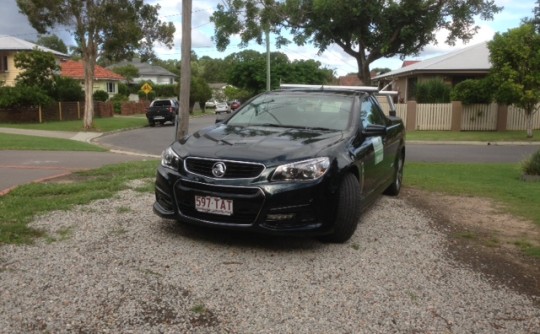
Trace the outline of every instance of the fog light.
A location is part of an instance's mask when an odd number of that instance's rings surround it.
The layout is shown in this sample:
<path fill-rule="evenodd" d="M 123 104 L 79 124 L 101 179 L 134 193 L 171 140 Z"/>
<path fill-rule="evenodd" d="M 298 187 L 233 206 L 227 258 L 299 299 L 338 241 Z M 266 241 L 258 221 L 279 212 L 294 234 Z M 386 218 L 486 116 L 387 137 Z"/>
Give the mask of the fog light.
<path fill-rule="evenodd" d="M 267 220 L 270 221 L 281 221 L 290 220 L 294 218 L 296 214 L 292 213 L 290 214 L 268 214 L 267 216 Z"/>

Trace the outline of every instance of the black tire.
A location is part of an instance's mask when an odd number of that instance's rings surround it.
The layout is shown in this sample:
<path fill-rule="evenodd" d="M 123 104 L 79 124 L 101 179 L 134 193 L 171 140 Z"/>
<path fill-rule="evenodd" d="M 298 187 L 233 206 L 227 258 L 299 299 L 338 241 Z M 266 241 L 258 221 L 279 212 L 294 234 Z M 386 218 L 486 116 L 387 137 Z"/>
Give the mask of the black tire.
<path fill-rule="evenodd" d="M 155 126 L 155 122 L 154 121 L 150 121 L 149 124 L 150 127 L 154 127 Z"/>
<path fill-rule="evenodd" d="M 360 189 L 358 179 L 351 173 L 345 175 L 340 185 L 338 192 L 338 199 L 334 224 L 334 231 L 328 235 L 321 236 L 320 240 L 325 242 L 342 243 L 350 239 L 357 227 L 361 212 L 360 203 Z"/>
<path fill-rule="evenodd" d="M 404 162 L 404 158 L 403 154 L 399 154 L 397 159 L 396 160 L 395 165 L 394 178 L 392 183 L 384 192 L 385 195 L 393 196 L 397 196 L 400 192 L 402 186 L 403 174 Z"/>

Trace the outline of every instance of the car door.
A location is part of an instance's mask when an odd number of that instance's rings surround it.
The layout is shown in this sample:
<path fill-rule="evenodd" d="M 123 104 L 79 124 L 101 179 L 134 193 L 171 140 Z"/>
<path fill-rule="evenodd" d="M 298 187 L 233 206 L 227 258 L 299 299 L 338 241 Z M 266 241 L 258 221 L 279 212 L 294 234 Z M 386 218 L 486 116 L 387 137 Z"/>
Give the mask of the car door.
<path fill-rule="evenodd" d="M 370 164 L 366 161 L 365 166 L 366 178 L 371 178 L 365 185 L 369 184 L 372 192 L 377 189 L 384 183 L 392 173 L 393 155 L 388 145 L 389 143 L 388 136 L 384 135 L 378 136 L 366 136 L 364 140 L 369 147 L 370 155 L 372 155 L 369 160 Z M 361 123 L 363 130 L 371 125 L 385 127 L 388 125 L 387 119 L 375 97 L 369 96 L 361 102 Z"/>
<path fill-rule="evenodd" d="M 354 157 L 356 166 L 360 174 L 360 181 L 362 188 L 362 197 L 364 198 L 368 197 L 373 193 L 377 186 L 378 172 L 377 167 L 381 162 L 377 160 L 381 158 L 378 151 L 376 156 L 374 141 L 377 145 L 377 139 L 365 136 L 362 131 L 370 122 L 369 120 L 371 111 L 372 103 L 368 95 L 366 95 L 360 99 L 359 104 L 356 104 L 356 111 L 353 115 L 358 118 L 354 123 L 357 127 L 356 131 L 356 135 L 352 143 L 352 153 Z M 380 148 L 380 145 L 376 147 Z"/>

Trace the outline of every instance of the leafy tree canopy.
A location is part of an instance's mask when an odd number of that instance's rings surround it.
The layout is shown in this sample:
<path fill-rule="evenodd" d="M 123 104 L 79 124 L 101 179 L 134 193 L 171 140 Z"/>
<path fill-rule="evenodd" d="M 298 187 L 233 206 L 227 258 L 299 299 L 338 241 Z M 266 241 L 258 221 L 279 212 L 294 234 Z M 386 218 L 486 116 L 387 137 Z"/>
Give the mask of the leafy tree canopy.
<path fill-rule="evenodd" d="M 37 39 L 36 44 L 43 46 L 56 51 L 66 54 L 68 53 L 68 49 L 65 43 L 58 36 L 54 35 L 39 35 L 38 40 Z"/>
<path fill-rule="evenodd" d="M 487 44 L 490 51 L 490 58 L 492 65 L 490 73 L 490 78 L 493 82 L 496 88 L 494 94 L 495 100 L 500 103 L 513 104 L 525 110 L 528 125 L 527 136 L 532 138 L 532 116 L 537 110 L 536 106 L 540 103 L 540 35 L 535 29 L 533 24 L 526 23 L 516 29 L 511 29 L 504 33 L 497 33 L 492 41 Z"/>
<path fill-rule="evenodd" d="M 99 56 L 109 60 L 119 60 L 131 57 L 137 52 L 145 59 L 151 59 L 155 57 L 153 50 L 154 42 L 161 42 L 172 48 L 174 30 L 174 24 L 161 22 L 158 17 L 159 4 L 154 6 L 146 4 L 141 0 L 16 0 L 21 12 L 27 16 L 30 23 L 39 33 L 45 33 L 50 29 L 56 26 L 66 26 L 72 31 L 85 65 L 85 92 L 93 92 L 93 80 L 96 61 Z M 93 101 L 92 94 L 86 94 L 84 121 L 84 128 L 88 129 L 93 126 Z"/>
<path fill-rule="evenodd" d="M 60 69 L 53 54 L 35 49 L 29 52 L 21 52 L 16 54 L 14 58 L 15 66 L 21 70 L 21 71 L 16 78 L 17 85 L 22 85 L 32 87 L 38 87 L 46 91 L 53 86 L 54 79 Z"/>
<path fill-rule="evenodd" d="M 493 19 L 493 15 L 503 9 L 495 5 L 495 0 L 395 0 L 383 1 L 361 0 L 267 0 L 263 2 L 259 0 L 224 0 L 210 18 L 215 24 L 215 40 L 218 50 L 224 50 L 229 45 L 231 36 L 239 34 L 241 38 L 240 47 L 247 46 L 248 42 L 254 40 L 259 44 L 263 43 L 265 31 L 270 31 L 278 36 L 276 43 L 278 47 L 292 42 L 283 37 L 282 30 L 292 34 L 292 41 L 300 46 L 311 42 L 322 52 L 335 43 L 358 62 L 358 77 L 366 84 L 370 84 L 369 66 L 372 62 L 383 57 L 405 56 L 417 54 L 428 44 L 437 42 L 435 32 L 446 28 L 449 32 L 446 42 L 452 45 L 459 39 L 466 41 L 471 39 L 478 29 L 474 24 L 475 18 Z"/>
<path fill-rule="evenodd" d="M 132 82 L 134 78 L 136 78 L 140 76 L 138 68 L 131 64 L 129 64 L 125 66 L 119 66 L 112 68 L 112 71 L 123 76 L 128 82 Z"/>
<path fill-rule="evenodd" d="M 319 62 L 311 60 L 298 60 L 291 62 L 285 54 L 280 52 L 273 52 L 270 54 L 271 70 L 271 88 L 278 88 L 280 83 L 324 84 L 330 82 L 333 77 L 333 70 L 322 68 Z M 244 90 L 248 91 L 253 95 L 261 92 L 266 89 L 266 54 L 251 50 L 245 50 L 238 53 L 231 54 L 224 59 L 228 69 L 226 82 Z"/>

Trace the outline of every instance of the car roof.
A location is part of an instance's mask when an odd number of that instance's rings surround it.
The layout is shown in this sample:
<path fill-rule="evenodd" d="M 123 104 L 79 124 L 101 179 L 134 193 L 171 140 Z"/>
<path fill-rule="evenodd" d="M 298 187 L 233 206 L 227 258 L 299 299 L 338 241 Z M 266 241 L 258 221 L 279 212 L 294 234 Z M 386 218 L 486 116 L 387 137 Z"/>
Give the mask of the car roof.
<path fill-rule="evenodd" d="M 369 86 L 348 86 L 326 85 L 319 85 L 297 84 L 281 84 L 280 87 L 283 90 L 311 91 L 329 92 L 333 92 L 337 91 L 342 92 L 372 93 L 376 93 L 380 91 L 377 87 Z"/>

